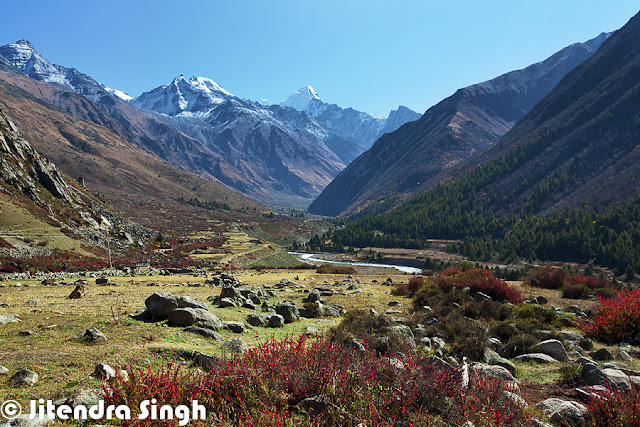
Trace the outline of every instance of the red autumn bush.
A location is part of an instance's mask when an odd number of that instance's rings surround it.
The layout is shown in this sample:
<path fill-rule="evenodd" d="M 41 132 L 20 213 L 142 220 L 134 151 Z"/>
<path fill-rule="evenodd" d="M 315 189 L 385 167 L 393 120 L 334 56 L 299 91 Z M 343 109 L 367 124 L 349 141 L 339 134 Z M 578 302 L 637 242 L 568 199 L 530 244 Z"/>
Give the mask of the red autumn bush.
<path fill-rule="evenodd" d="M 614 391 L 608 392 L 601 398 L 593 398 L 588 401 L 588 410 L 592 421 L 592 425 L 599 426 L 634 427 L 640 425 L 640 391 L 637 386 L 632 384 L 631 390 L 625 391 Z"/>
<path fill-rule="evenodd" d="M 618 341 L 622 341 L 640 334 L 640 289 L 634 290 L 629 290 L 619 293 L 617 298 L 609 299 L 604 299 L 599 296 L 599 301 L 594 318 L 589 322 L 582 322 L 581 329 L 585 332 L 591 335 L 601 335 L 606 336 Z"/>
<path fill-rule="evenodd" d="M 563 286 L 565 279 L 569 273 L 564 269 L 547 266 L 547 267 L 536 269 L 526 277 L 524 278 L 523 282 L 527 285 L 549 289 L 559 289 Z"/>
<path fill-rule="evenodd" d="M 436 280 L 436 284 L 443 289 L 457 288 L 462 289 L 468 287 L 472 295 L 480 291 L 495 300 L 506 300 L 514 304 L 522 302 L 523 298 L 516 290 L 512 288 L 504 281 L 493 276 L 493 275 L 488 269 L 472 269 L 464 271 L 457 268 L 452 268 L 444 271 L 440 277 Z"/>
<path fill-rule="evenodd" d="M 403 360 L 376 357 L 372 351 L 349 350 L 322 340 L 309 342 L 302 337 L 263 344 L 240 357 L 215 359 L 212 370 L 206 373 L 170 368 L 157 371 L 130 369 L 128 382 L 116 377 L 105 388 L 105 406 L 125 404 L 136 409 L 141 401 L 155 398 L 159 404 L 191 406 L 191 401 L 196 399 L 207 408 L 207 425 L 230 426 L 355 426 L 359 424 L 370 426 L 417 426 L 437 424 L 459 424 L 467 419 L 477 425 L 505 426 L 527 425 L 530 415 L 504 396 L 502 385 L 496 381 L 472 376 L 469 388 L 461 387 L 461 373 L 457 368 L 447 367 L 427 356 L 414 357 L 408 354 Z M 132 413 L 132 421 L 124 421 L 123 425 L 151 425 L 151 420 L 137 420 L 137 413 Z M 304 411 L 301 402 L 310 398 L 315 399 L 317 411 Z M 156 420 L 153 425 L 163 425 Z"/>
<path fill-rule="evenodd" d="M 426 281 L 424 277 L 418 276 L 414 276 L 409 279 L 408 283 L 398 284 L 391 292 L 392 295 L 399 296 L 411 296 L 415 295 L 418 290 L 424 285 Z"/>

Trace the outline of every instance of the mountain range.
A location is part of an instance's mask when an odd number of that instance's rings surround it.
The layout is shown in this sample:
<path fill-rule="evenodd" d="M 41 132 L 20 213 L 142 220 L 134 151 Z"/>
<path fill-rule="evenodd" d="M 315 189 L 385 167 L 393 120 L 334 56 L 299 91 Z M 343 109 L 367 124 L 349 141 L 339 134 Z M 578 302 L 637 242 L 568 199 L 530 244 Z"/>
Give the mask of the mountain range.
<path fill-rule="evenodd" d="M 597 264 L 632 273 L 640 269 L 640 252 L 637 247 L 639 209 L 640 136 L 640 17 L 638 13 L 623 27 L 611 35 L 592 56 L 567 74 L 503 137 L 489 149 L 447 172 L 442 181 L 431 189 L 386 213 L 358 219 L 332 235 L 334 245 L 424 247 L 429 238 L 460 239 L 455 249 L 475 260 L 501 259 L 514 260 L 518 258 L 568 261 L 586 263 L 592 260 Z"/>
<path fill-rule="evenodd" d="M 365 209 L 373 212 L 392 208 L 398 202 L 423 192 L 442 180 L 444 174 L 490 147 L 512 128 L 542 97 L 552 89 L 563 76 L 592 55 L 609 35 L 603 34 L 584 43 L 577 43 L 565 48 L 543 61 L 520 70 L 510 72 L 488 81 L 463 88 L 426 111 L 422 117 L 380 137 L 371 148 L 354 161 L 333 180 L 309 207 L 309 212 L 327 215 L 350 215 Z"/>
<path fill-rule="evenodd" d="M 208 179 L 215 179 L 267 205 L 304 207 L 351 161 L 364 151 L 373 142 L 369 123 L 373 115 L 326 104 L 335 114 L 350 116 L 349 126 L 337 130 L 327 123 L 339 123 L 327 112 L 319 119 L 305 112 L 279 105 L 266 105 L 238 98 L 208 78 L 179 76 L 170 83 L 145 93 L 134 99 L 120 91 L 112 89 L 75 69 L 53 64 L 42 57 L 28 41 L 20 41 L 0 47 L 0 55 L 3 59 L 2 69 L 13 76 L 18 73 L 38 81 L 76 92 L 87 99 L 75 104 L 78 99 L 65 95 L 65 99 L 46 99 L 55 105 L 113 131 L 142 148 L 152 152 L 170 164 Z M 391 121 L 376 116 L 374 131 L 393 128 L 418 115 L 401 108 L 401 113 L 393 112 Z M 86 108 L 95 110 L 87 115 Z"/>

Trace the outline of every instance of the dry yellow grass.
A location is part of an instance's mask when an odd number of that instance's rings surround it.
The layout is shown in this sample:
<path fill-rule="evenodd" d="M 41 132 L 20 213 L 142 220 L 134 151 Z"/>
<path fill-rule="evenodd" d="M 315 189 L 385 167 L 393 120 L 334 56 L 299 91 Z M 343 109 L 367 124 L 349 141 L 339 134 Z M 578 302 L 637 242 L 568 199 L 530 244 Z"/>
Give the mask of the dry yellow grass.
<path fill-rule="evenodd" d="M 220 343 L 158 323 L 148 323 L 130 319 L 127 314 L 144 307 L 144 300 L 155 291 L 168 291 L 175 295 L 188 295 L 205 302 L 208 296 L 219 296 L 220 288 L 186 286 L 190 283 L 204 283 L 204 277 L 181 276 L 113 278 L 120 286 L 97 286 L 92 279 L 84 299 L 72 300 L 67 298 L 74 286 L 47 286 L 26 282 L 20 287 L 15 287 L 15 282 L 0 288 L 0 302 L 9 305 L 0 307 L 0 314 L 16 314 L 23 321 L 0 326 L 0 364 L 8 368 L 10 373 L 0 378 L 0 400 L 15 399 L 25 405 L 29 399 L 46 398 L 60 398 L 78 390 L 99 386 L 100 382 L 90 377 L 96 364 L 105 363 L 115 368 L 140 367 L 148 360 L 152 367 L 161 367 L 173 362 L 189 361 L 191 352 L 221 353 Z M 256 272 L 247 270 L 236 274 L 244 283 L 254 286 L 273 286 L 285 278 L 296 281 L 300 285 L 299 289 L 286 289 L 278 291 L 281 295 L 273 301 L 291 299 L 300 307 L 306 291 L 322 285 L 339 290 L 347 286 L 334 284 L 345 279 L 344 275 L 317 275 L 314 270 Z M 408 275 L 354 276 L 353 282 L 362 281 L 358 286 L 364 292 L 352 295 L 327 297 L 328 301 L 340 304 L 347 309 L 372 307 L 381 312 L 386 311 L 388 302 L 399 297 L 390 296 L 391 287 L 372 283 L 373 279 L 381 282 L 391 276 L 395 281 L 408 280 Z M 253 328 L 241 335 L 220 331 L 224 338 L 241 337 L 251 345 L 286 336 L 299 336 L 308 325 L 318 328 L 321 332 L 336 324 L 340 319 L 304 319 L 280 329 Z M 9 375 L 23 368 L 32 369 L 40 375 L 39 383 L 29 388 L 15 387 L 8 382 Z M 94 345 L 71 339 L 75 335 L 90 327 L 96 327 L 108 337 L 107 343 Z M 221 309 L 210 305 L 210 310 L 222 320 L 237 320 L 246 322 L 246 317 L 253 310 L 233 308 Z M 152 281 L 179 285 L 177 286 L 146 286 Z M 18 332 L 30 329 L 38 335 L 22 336 Z M 29 300 L 40 300 L 37 306 L 30 305 Z M 408 310 L 407 304 L 399 310 Z"/>

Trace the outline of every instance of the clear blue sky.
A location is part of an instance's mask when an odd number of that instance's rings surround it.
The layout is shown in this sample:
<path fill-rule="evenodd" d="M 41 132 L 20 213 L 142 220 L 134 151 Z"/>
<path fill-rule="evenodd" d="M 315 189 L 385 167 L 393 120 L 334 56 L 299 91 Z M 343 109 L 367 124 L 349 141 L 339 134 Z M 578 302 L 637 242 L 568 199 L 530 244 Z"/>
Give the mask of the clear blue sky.
<path fill-rule="evenodd" d="M 55 63 L 77 68 L 105 84 L 134 96 L 169 82 L 177 75 L 210 77 L 237 96 L 257 100 L 264 98 L 276 103 L 301 87 L 311 83 L 324 101 L 384 115 L 401 104 L 421 113 L 459 88 L 486 80 L 541 60 L 567 45 L 592 38 L 604 31 L 613 31 L 625 24 L 640 8 L 637 1 L 570 0 L 446 1 L 414 0 L 223 0 L 148 1 L 130 0 L 7 1 L 3 3 L 0 45 L 27 38 L 44 57 Z"/>

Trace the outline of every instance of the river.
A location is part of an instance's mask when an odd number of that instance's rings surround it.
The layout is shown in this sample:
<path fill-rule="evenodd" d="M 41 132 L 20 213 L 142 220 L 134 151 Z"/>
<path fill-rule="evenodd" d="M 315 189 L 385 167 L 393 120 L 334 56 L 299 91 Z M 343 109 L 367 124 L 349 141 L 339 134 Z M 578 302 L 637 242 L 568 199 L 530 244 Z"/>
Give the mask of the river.
<path fill-rule="evenodd" d="M 330 260 L 318 258 L 318 254 L 308 253 L 290 252 L 288 253 L 298 258 L 303 261 L 310 261 L 335 264 L 346 265 L 361 266 L 372 267 L 393 268 L 398 270 L 404 273 L 413 274 L 418 274 L 422 272 L 422 269 L 418 268 L 398 265 L 388 264 L 375 263 L 361 262 L 354 262 Z"/>

